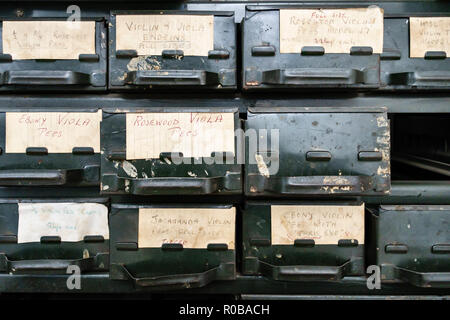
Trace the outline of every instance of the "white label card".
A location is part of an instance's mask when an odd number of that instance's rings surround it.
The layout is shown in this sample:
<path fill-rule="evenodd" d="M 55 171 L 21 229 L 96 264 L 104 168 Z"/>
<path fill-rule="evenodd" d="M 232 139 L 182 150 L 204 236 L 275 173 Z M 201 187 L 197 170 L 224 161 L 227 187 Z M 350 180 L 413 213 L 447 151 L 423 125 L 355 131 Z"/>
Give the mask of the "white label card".
<path fill-rule="evenodd" d="M 235 248 L 235 207 L 228 209 L 196 208 L 195 209 L 185 208 L 139 208 L 139 233 L 138 240 L 139 248 L 160 248 L 163 244 L 170 243 L 182 244 L 184 248 L 206 249 L 208 244 L 227 244 L 230 251 Z"/>
<path fill-rule="evenodd" d="M 109 239 L 108 214 L 108 210 L 106 206 L 102 204 L 92 203 L 18 203 L 19 220 L 18 227 L 18 243 L 40 242 L 41 237 L 46 236 L 57 236 L 61 237 L 61 241 L 68 242 L 75 242 L 82 241 L 85 236 L 102 236 L 106 239 Z"/>
<path fill-rule="evenodd" d="M 337 244 L 340 239 L 356 239 L 360 245 L 364 243 L 364 204 L 357 206 L 315 205 L 296 206 L 290 205 L 277 205 L 271 206 L 271 223 L 272 245 L 292 245 L 296 239 L 310 239 L 314 240 L 316 244 Z"/>

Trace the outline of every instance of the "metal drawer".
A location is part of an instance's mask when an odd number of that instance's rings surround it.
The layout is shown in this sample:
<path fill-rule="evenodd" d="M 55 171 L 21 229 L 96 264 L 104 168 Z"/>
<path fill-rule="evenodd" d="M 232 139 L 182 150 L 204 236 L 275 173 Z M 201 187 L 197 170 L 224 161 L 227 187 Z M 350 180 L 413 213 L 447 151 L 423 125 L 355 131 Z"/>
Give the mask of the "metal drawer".
<path fill-rule="evenodd" d="M 361 46 L 353 46 L 345 53 L 326 53 L 324 47 L 318 43 L 313 46 L 304 46 L 296 52 L 289 50 L 282 52 L 280 42 L 280 14 L 283 9 L 312 9 L 285 5 L 287 6 L 248 6 L 242 23 L 243 29 L 243 90 L 270 89 L 289 89 L 293 90 L 317 88 L 344 89 L 377 89 L 380 84 L 380 53 L 373 53 L 373 47 Z"/>
<path fill-rule="evenodd" d="M 99 186 L 100 164 L 100 133 L 101 111 L 96 109 L 64 109 L 60 108 L 52 109 L 26 109 L 16 108 L 11 112 L 6 109 L 0 110 L 0 186 Z"/>
<path fill-rule="evenodd" d="M 106 271 L 109 266 L 109 247 L 108 208 L 106 199 L 80 198 L 61 198 L 57 199 L 0 199 L 0 273 L 21 274 L 67 274 L 68 266 L 77 266 L 82 273 Z M 104 234 L 98 234 L 101 230 Z"/>
<path fill-rule="evenodd" d="M 260 274 L 275 280 L 286 281 L 313 281 L 317 280 L 338 281 L 348 275 L 364 275 L 364 245 L 365 229 L 364 205 L 359 203 L 295 202 L 251 202 L 247 203 L 243 211 L 243 273 L 255 275 Z"/>
<path fill-rule="evenodd" d="M 235 135 L 233 131 L 241 127 L 237 109 L 209 108 L 141 108 L 134 110 L 105 110 L 102 125 L 102 142 L 101 191 L 105 194 L 166 195 L 182 195 L 238 194 L 242 192 L 241 165 L 238 159 L 243 149 L 242 136 Z M 219 145 L 224 140 L 228 150 L 215 150 L 214 147 Z M 177 139 L 179 134 L 180 141 L 171 143 Z M 197 134 L 200 140 L 191 135 Z M 127 128 L 127 116 L 130 122 Z M 201 123 L 197 122 L 201 118 Z"/>
<path fill-rule="evenodd" d="M 389 124 L 385 110 L 372 108 L 249 108 L 246 124 L 246 153 L 247 157 L 246 168 L 246 195 L 252 196 L 269 195 L 289 196 L 318 194 L 323 195 L 354 195 L 387 194 L 390 189 L 390 139 Z M 256 144 L 256 135 L 260 136 L 260 140 Z"/>
<path fill-rule="evenodd" d="M 448 90 L 450 86 L 450 60 L 445 51 L 426 51 L 422 57 L 411 57 L 411 48 L 412 42 L 410 31 L 410 18 L 398 17 L 390 17 L 385 19 L 384 46 L 383 53 L 381 56 L 381 74 L 382 88 L 388 90 Z M 428 32 L 433 32 L 430 28 Z"/>
<path fill-rule="evenodd" d="M 376 239 L 375 246 L 372 250 L 375 254 L 375 264 L 381 266 L 381 281 L 400 280 L 405 281 L 415 286 L 422 287 L 450 287 L 450 206 L 442 205 L 383 205 L 377 210 L 372 210 L 371 219 L 372 236 Z"/>
<path fill-rule="evenodd" d="M 7 17 L 0 20 L 0 70 L 0 91 L 106 91 L 107 47 L 107 33 L 104 19 L 83 19 L 81 23 L 94 22 L 94 29 L 89 32 L 74 35 L 74 37 L 89 37 L 90 32 L 95 32 L 92 47 L 92 52 L 83 52 L 82 48 L 75 47 L 59 53 L 61 47 L 65 48 L 68 43 L 75 43 L 74 39 L 68 40 L 64 37 L 70 37 L 71 29 L 65 30 L 60 26 L 53 27 L 54 31 L 62 33 L 46 39 L 44 35 L 38 33 L 35 40 L 39 42 L 37 47 L 42 48 L 45 41 L 49 41 L 48 52 L 36 54 L 31 48 L 34 43 L 23 43 L 33 37 L 23 35 L 24 39 L 13 49 L 15 53 L 6 52 L 4 35 L 5 37 L 5 22 L 22 23 L 47 23 L 58 22 L 71 24 L 76 22 L 66 22 L 66 19 L 49 17 L 29 18 L 11 18 Z M 8 37 L 18 37 L 17 42 L 21 41 L 20 34 L 30 31 L 37 33 L 41 32 L 38 27 L 29 26 L 22 28 L 26 30 L 17 31 L 13 28 L 21 28 L 15 25 L 8 28 Z M 41 27 L 48 30 L 48 26 Z M 20 60 L 15 58 L 16 53 Z"/>

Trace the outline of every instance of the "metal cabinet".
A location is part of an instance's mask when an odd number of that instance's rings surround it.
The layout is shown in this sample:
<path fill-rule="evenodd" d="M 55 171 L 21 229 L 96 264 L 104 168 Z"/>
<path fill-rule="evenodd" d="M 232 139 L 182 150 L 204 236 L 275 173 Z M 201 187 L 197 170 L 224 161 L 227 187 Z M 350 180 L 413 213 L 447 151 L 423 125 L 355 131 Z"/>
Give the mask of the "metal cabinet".
<path fill-rule="evenodd" d="M 323 201 L 311 203 L 303 202 L 247 202 L 242 214 L 243 220 L 242 234 L 243 238 L 243 273 L 253 275 L 261 274 L 271 279 L 283 281 L 310 281 L 317 280 L 338 281 L 344 276 L 364 274 L 364 260 L 365 218 L 364 205 L 359 203 L 332 203 Z"/>
<path fill-rule="evenodd" d="M 342 195 L 387 194 L 390 189 L 390 140 L 389 123 L 386 113 L 383 109 L 367 108 L 263 108 L 249 108 L 246 123 L 246 173 L 245 191 L 247 196 L 258 196 L 333 195 Z"/>
<path fill-rule="evenodd" d="M 175 88 L 179 90 L 206 89 L 215 90 L 236 89 L 236 27 L 234 21 L 234 12 L 206 11 L 144 11 L 111 11 L 111 21 L 109 26 L 110 36 L 110 64 L 109 87 L 113 90 L 157 90 Z"/>
<path fill-rule="evenodd" d="M 131 281 L 136 287 L 149 287 L 165 289 L 176 289 L 201 287 L 217 280 L 234 280 L 236 275 L 235 260 L 235 209 L 229 205 L 185 205 L 181 204 L 151 205 L 113 204 L 110 217 L 111 239 L 111 256 L 110 279 Z"/>
<path fill-rule="evenodd" d="M 69 22 L 65 19 L 49 17 L 29 18 L 16 18 L 3 17 L 0 22 L 0 91 L 106 91 L 107 85 L 107 32 L 104 19 L 84 19 L 79 22 Z"/>
<path fill-rule="evenodd" d="M 73 266 L 78 267 L 82 273 L 105 272 L 109 266 L 109 240 L 107 199 L 100 199 L 61 198 L 57 199 L 0 199 L 0 273 L 19 274 L 67 274 L 68 267 Z"/>

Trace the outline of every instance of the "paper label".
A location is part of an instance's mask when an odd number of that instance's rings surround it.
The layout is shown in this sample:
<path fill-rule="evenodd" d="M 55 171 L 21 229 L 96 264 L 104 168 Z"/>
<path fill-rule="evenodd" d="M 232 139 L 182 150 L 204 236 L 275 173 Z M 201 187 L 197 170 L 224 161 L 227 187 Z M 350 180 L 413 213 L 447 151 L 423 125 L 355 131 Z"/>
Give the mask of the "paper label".
<path fill-rule="evenodd" d="M 72 242 L 82 241 L 85 236 L 102 236 L 106 239 L 109 239 L 108 216 L 108 210 L 106 206 L 102 204 L 92 203 L 18 203 L 19 220 L 18 227 L 18 243 L 39 242 L 42 236 L 59 236 L 61 241 Z"/>
<path fill-rule="evenodd" d="M 450 55 L 450 17 L 431 17 L 429 18 L 409 17 L 410 31 L 410 58 L 424 58 L 426 51 L 445 51 L 448 58 Z"/>
<path fill-rule="evenodd" d="M 272 245 L 293 245 L 295 240 L 300 239 L 310 239 L 314 240 L 316 244 L 337 244 L 340 239 L 356 239 L 360 245 L 364 243 L 364 203 L 360 206 L 333 206 L 329 205 L 291 206 L 271 206 L 271 223 Z"/>
<path fill-rule="evenodd" d="M 214 15 L 116 15 L 116 50 L 136 50 L 139 55 L 161 55 L 163 50 L 182 50 L 185 56 L 208 56 L 208 52 L 214 49 Z"/>
<path fill-rule="evenodd" d="M 350 53 L 350 48 L 354 46 L 368 46 L 372 47 L 374 53 L 381 53 L 383 48 L 383 10 L 377 7 L 372 8 L 340 9 L 302 9 L 298 10 L 286 9 L 280 9 L 280 53 L 300 53 L 303 46 L 319 46 L 324 47 L 326 53 Z"/>
<path fill-rule="evenodd" d="M 166 243 L 177 243 L 182 244 L 184 248 L 206 249 L 208 244 L 227 244 L 229 250 L 235 249 L 235 207 L 228 209 L 222 209 L 200 208 L 191 209 L 185 208 L 139 208 L 139 225 L 138 244 L 139 248 L 159 248 Z"/>
<path fill-rule="evenodd" d="M 234 136 L 234 113 L 185 113 L 126 113 L 126 160 L 141 159 L 150 159 L 159 158 L 161 153 L 181 152 L 184 157 L 210 157 L 212 152 L 230 152 L 234 154 L 234 147 L 235 143 Z"/>
<path fill-rule="evenodd" d="M 80 21 L 76 22 L 62 21 L 3 21 L 2 39 L 3 43 L 3 53 L 11 55 L 14 60 L 33 59 L 73 59 L 78 60 L 80 54 L 95 54 L 95 21 Z"/>
<path fill-rule="evenodd" d="M 100 123 L 102 119 L 102 111 L 96 112 L 70 112 L 66 113 L 60 112 L 6 112 L 6 153 L 25 153 L 28 147 L 46 147 L 49 153 L 72 153 L 73 147 L 92 147 L 96 153 L 100 152 Z"/>

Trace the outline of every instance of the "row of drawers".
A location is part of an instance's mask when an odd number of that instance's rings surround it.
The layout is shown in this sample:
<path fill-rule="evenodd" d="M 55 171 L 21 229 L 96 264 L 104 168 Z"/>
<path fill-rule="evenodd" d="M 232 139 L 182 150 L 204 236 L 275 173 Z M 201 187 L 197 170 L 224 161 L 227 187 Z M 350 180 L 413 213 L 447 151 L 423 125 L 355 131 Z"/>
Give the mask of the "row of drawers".
<path fill-rule="evenodd" d="M 389 90 L 450 89 L 450 62 L 448 58 L 449 37 L 441 30 L 450 24 L 450 17 L 424 17 L 424 21 L 414 22 L 416 32 L 410 32 L 413 17 L 384 17 L 381 9 L 367 9 L 377 13 L 360 13 L 343 9 L 336 11 L 311 10 L 297 7 L 248 6 L 241 27 L 242 46 L 237 44 L 237 29 L 233 12 L 195 11 L 112 11 L 108 22 L 101 18 L 85 19 L 78 29 L 65 25 L 61 18 L 29 18 L 5 17 L 0 23 L 0 35 L 2 42 L 0 49 L 0 91 L 32 90 L 77 91 L 163 90 L 175 87 L 190 90 L 196 89 L 235 90 L 238 86 L 237 78 L 241 75 L 243 90 L 303 89 L 384 89 Z M 355 13 L 357 19 L 375 19 L 366 23 L 352 25 L 342 32 L 326 32 L 327 26 L 337 31 Z M 317 26 L 310 32 L 302 31 L 298 24 Z M 314 39 L 304 39 L 304 34 L 312 34 L 319 32 Z M 237 59 L 242 59 L 242 70 L 237 69 Z M 414 46 L 419 46 L 422 53 L 416 54 Z M 282 13 L 287 21 L 279 24 Z M 336 48 L 338 41 L 343 48 Z M 364 30 L 369 33 L 361 37 Z M 243 54 L 237 54 L 240 47 Z"/>
<path fill-rule="evenodd" d="M 246 193 L 251 196 L 293 195 L 300 194 L 366 195 L 387 194 L 390 190 L 390 130 L 386 112 L 384 108 L 249 108 L 244 121 L 237 110 L 232 108 L 156 108 L 86 110 L 74 112 L 43 111 L 17 109 L 0 113 L 0 186 L 100 186 L 102 194 L 167 195 L 209 195 Z"/>
<path fill-rule="evenodd" d="M 249 202 L 241 209 L 225 205 L 188 205 L 158 204 L 148 205 L 112 204 L 109 211 L 106 200 L 98 199 L 18 200 L 4 198 L 0 203 L 0 272 L 12 275 L 64 274 L 69 266 L 78 266 L 83 274 L 108 271 L 111 280 L 131 281 L 138 287 L 188 288 L 204 286 L 213 281 L 235 279 L 238 268 L 245 275 L 261 275 L 276 281 L 338 281 L 347 276 L 364 276 L 369 265 L 381 266 L 381 281 L 401 280 L 420 287 L 450 287 L 450 281 L 450 210 L 449 206 L 408 206 L 396 205 L 367 208 L 362 203 L 292 202 Z"/>

